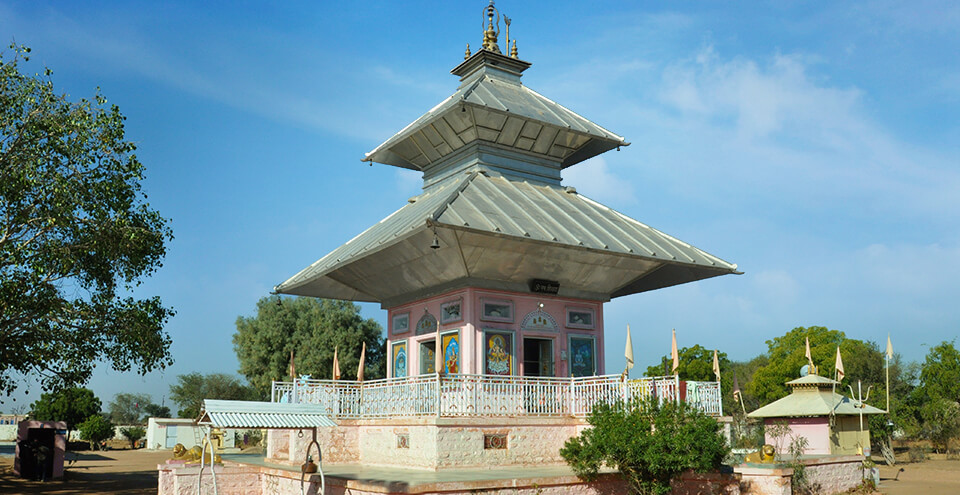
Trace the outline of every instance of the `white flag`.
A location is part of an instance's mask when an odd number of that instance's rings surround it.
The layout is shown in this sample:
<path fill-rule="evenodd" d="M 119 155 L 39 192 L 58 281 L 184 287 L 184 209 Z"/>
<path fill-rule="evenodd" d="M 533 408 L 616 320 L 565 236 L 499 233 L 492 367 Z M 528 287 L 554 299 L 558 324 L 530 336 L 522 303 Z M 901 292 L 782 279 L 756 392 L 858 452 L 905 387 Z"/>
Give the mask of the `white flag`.
<path fill-rule="evenodd" d="M 888 335 L 886 350 L 886 357 L 889 359 L 893 359 L 893 349 L 889 334 Z"/>
<path fill-rule="evenodd" d="M 837 381 L 842 381 L 845 375 L 845 373 L 840 352 L 840 348 L 838 345 L 837 350 L 837 354 L 836 359 L 835 366 Z"/>
<path fill-rule="evenodd" d="M 634 359 L 632 343 L 630 328 L 627 324 L 626 349 L 625 347 L 626 369 L 629 370 L 634 367 Z"/>

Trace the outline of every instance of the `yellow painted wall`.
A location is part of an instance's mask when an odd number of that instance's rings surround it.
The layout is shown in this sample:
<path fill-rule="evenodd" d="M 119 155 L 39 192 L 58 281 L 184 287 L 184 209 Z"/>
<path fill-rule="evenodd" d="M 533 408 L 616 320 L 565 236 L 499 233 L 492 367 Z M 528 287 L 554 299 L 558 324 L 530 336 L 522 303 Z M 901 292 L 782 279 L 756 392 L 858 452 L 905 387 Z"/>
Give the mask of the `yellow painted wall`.
<path fill-rule="evenodd" d="M 860 430 L 859 416 L 836 416 L 836 422 L 831 432 L 831 453 L 837 455 L 853 455 L 861 453 L 860 447 L 868 448 L 870 444 L 870 440 L 867 417 L 864 415 L 864 429 L 861 435 Z"/>

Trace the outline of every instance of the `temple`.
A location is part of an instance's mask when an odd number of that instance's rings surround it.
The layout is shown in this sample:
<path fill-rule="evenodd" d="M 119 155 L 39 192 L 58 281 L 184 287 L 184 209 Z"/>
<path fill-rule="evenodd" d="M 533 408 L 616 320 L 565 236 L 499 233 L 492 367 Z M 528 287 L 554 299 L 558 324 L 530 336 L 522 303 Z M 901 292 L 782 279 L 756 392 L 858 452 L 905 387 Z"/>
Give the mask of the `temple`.
<path fill-rule="evenodd" d="M 363 480 L 380 479 L 369 470 L 380 468 L 400 482 L 424 476 L 440 484 L 442 475 L 401 475 L 397 469 L 439 473 L 473 468 L 505 470 L 537 466 L 537 473 L 566 473 L 530 482 L 534 487 L 553 486 L 543 493 L 566 493 L 581 481 L 571 475 L 559 453 L 565 441 L 583 429 L 593 404 L 642 397 L 689 402 L 719 419 L 722 415 L 719 382 L 680 381 L 676 375 L 629 380 L 619 369 L 609 375 L 604 366 L 605 331 L 603 305 L 611 299 L 738 272 L 737 266 L 588 198 L 562 182 L 562 171 L 601 154 L 630 145 L 625 139 L 525 86 L 521 75 L 532 66 L 519 58 L 516 40 L 506 39 L 507 55 L 499 47 L 500 14 L 492 4 L 484 9 L 483 44 L 450 72 L 460 80 L 454 93 L 364 156 L 362 160 L 423 172 L 423 190 L 399 209 L 277 286 L 279 294 L 379 303 L 387 312 L 387 379 L 363 381 L 301 379 L 273 384 L 272 403 L 294 405 L 300 413 L 266 420 L 271 425 L 265 462 L 299 467 L 312 444 L 323 452 L 322 470 L 329 476 L 364 469 Z M 499 488 L 497 477 L 459 474 L 452 479 L 471 480 L 470 490 Z M 462 484 L 437 486 L 438 490 L 458 494 Z M 367 493 L 361 484 L 342 482 L 355 493 Z M 333 420 L 336 426 L 313 422 L 318 415 Z M 391 493 L 389 478 L 375 492 Z M 285 428 L 307 425 L 308 435 Z M 256 407 L 244 404 L 245 415 Z"/>

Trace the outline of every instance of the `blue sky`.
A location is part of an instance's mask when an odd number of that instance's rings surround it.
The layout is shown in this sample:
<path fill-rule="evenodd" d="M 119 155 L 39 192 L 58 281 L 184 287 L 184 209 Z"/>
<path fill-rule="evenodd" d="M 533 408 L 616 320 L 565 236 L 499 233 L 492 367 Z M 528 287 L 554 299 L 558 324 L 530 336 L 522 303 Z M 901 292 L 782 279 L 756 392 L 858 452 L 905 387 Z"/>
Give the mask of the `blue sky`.
<path fill-rule="evenodd" d="M 671 327 L 677 329 L 679 344 L 719 348 L 738 361 L 763 353 L 766 341 L 797 326 L 824 325 L 853 337 L 882 342 L 888 333 L 905 359 L 922 360 L 928 345 L 956 338 L 960 329 L 960 12 L 957 2 L 524 2 L 503 0 L 497 6 L 510 18 L 521 58 L 533 63 L 523 83 L 622 136 L 633 144 L 566 170 L 564 180 L 583 194 L 740 266 L 745 273 L 623 298 L 606 304 L 607 370 L 621 369 L 624 327 L 630 323 L 640 371 L 669 351 Z M 99 368 L 90 385 L 105 403 L 117 392 L 147 392 L 159 403 L 178 374 L 237 371 L 231 340 L 237 316 L 252 314 L 255 302 L 277 284 L 404 204 L 420 187 L 419 175 L 386 166 L 361 164 L 360 157 L 454 91 L 458 80 L 447 72 L 461 61 L 466 42 L 479 47 L 482 2 L 285 2 L 267 7 L 255 2 L 4 2 L 0 2 L 0 38 L 33 47 L 32 71 L 49 65 L 55 85 L 75 99 L 93 96 L 96 87 L 127 116 L 127 138 L 138 143 L 150 203 L 170 220 L 175 235 L 162 269 L 142 285 L 143 294 L 157 294 L 178 313 L 168 325 L 175 365 L 145 377 Z M 35 387 L 0 406 L 5 410 L 40 395 Z M 364 314 L 385 323 L 385 310 L 364 304 Z"/>

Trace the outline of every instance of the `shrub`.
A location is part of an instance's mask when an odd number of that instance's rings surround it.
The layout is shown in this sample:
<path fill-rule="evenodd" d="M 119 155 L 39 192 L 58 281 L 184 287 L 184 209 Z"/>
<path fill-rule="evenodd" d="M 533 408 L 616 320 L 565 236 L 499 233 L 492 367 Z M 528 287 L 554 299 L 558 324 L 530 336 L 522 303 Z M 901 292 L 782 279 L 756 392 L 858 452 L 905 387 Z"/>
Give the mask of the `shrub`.
<path fill-rule="evenodd" d="M 561 455 L 580 478 L 589 481 L 596 479 L 600 468 L 605 465 L 616 468 L 637 494 L 650 495 L 669 493 L 671 479 L 688 469 L 703 472 L 718 469 L 729 452 L 718 422 L 686 403 L 658 402 L 653 399 L 627 403 L 597 404 L 587 419 L 592 427 L 583 431 L 579 436 L 569 439 L 561 450 Z"/>
<path fill-rule="evenodd" d="M 91 448 L 94 448 L 103 441 L 114 437 L 114 426 L 109 420 L 98 414 L 91 416 L 81 423 L 78 428 L 82 439 L 91 443 Z"/>
<path fill-rule="evenodd" d="M 138 426 L 134 427 L 122 428 L 120 431 L 125 438 L 131 442 L 131 449 L 136 448 L 136 441 L 141 439 L 145 437 L 145 430 L 143 427 Z"/>

